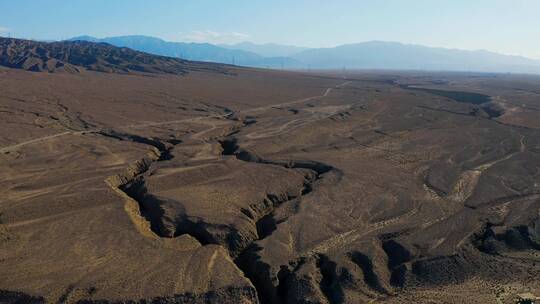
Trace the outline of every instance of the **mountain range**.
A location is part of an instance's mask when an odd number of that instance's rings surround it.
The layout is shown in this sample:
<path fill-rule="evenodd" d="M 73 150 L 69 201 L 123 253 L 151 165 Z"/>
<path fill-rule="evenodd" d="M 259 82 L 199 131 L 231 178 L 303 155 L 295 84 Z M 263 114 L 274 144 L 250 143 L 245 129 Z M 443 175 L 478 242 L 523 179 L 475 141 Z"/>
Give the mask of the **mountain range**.
<path fill-rule="evenodd" d="M 223 65 L 211 63 L 189 61 L 177 58 L 156 55 L 138 51 L 125 47 L 118 47 L 105 43 L 79 40 L 73 41 L 45 42 L 0 37 L 0 66 L 37 72 L 54 72 L 61 71 L 71 73 L 79 73 L 83 70 L 88 70 L 109 73 L 131 74 L 136 73 L 172 74 L 181 75 L 193 71 L 209 71 L 223 73 L 227 73 L 227 69 Z"/>
<path fill-rule="evenodd" d="M 103 38 L 101 39 L 89 36 L 82 36 L 69 39 L 71 41 L 75 41 L 80 40 L 85 41 L 106 43 L 120 47 L 127 47 L 132 49 L 157 55 L 181 58 L 186 60 L 211 62 L 231 64 L 254 67 L 267 67 L 271 68 L 280 67 L 283 62 L 288 66 L 301 66 L 294 59 L 286 57 L 269 57 L 260 55 L 250 51 L 204 43 L 169 42 L 158 38 L 146 36 L 138 36 L 124 36 Z"/>
<path fill-rule="evenodd" d="M 540 73 L 540 60 L 536 60 L 518 56 L 504 55 L 483 50 L 473 51 L 430 47 L 393 42 L 375 41 L 344 45 L 330 48 L 307 48 L 274 44 L 257 44 L 246 42 L 230 45 L 218 45 L 203 43 L 169 42 L 158 38 L 138 35 L 101 38 L 86 36 L 73 37 L 71 41 L 77 40 L 106 43 L 120 47 L 125 47 L 144 52 L 157 55 L 180 58 L 188 60 L 223 63 L 254 67 L 294 69 L 375 69 L 420 70 L 471 71 L 483 72 Z"/>
<path fill-rule="evenodd" d="M 332 48 L 320 48 L 307 50 L 292 56 L 294 59 L 317 68 L 326 69 L 333 69 L 343 67 L 350 69 L 385 69 L 408 70 L 425 70 L 495 72 L 530 73 L 540 73 L 540 61 L 518 56 L 504 55 L 482 50 L 476 51 L 471 51 L 430 47 L 392 42 L 372 41 L 363 43 L 344 45 Z"/>

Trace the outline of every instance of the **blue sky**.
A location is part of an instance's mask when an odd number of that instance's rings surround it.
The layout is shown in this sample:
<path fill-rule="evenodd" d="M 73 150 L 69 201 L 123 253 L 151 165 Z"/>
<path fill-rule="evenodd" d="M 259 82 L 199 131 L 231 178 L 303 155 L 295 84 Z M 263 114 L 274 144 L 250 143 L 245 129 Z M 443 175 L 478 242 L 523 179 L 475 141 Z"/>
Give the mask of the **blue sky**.
<path fill-rule="evenodd" d="M 485 49 L 502 53 L 520 55 L 540 59 L 540 0 L 534 0 L 319 0 L 150 0 L 9 0 L 0 2 L 0 35 L 39 39 L 61 39 L 85 34 L 100 37 L 134 34 L 152 35 L 173 41 L 189 41 L 219 43 L 233 43 L 246 40 L 258 43 L 272 42 L 312 47 L 328 47 L 342 44 L 376 40 L 395 41 L 442 47 L 466 49 Z"/>

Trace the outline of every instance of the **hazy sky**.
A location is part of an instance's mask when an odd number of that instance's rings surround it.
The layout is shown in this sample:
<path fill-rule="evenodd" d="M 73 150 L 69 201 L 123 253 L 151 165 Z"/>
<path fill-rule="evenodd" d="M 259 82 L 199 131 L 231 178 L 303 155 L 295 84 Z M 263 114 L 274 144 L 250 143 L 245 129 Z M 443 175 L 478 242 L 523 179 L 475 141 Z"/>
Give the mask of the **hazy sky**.
<path fill-rule="evenodd" d="M 85 34 L 100 37 L 133 34 L 151 35 L 174 41 L 189 41 L 219 43 L 233 43 L 247 40 L 258 43 L 271 42 L 313 47 L 324 47 L 373 40 L 395 41 L 442 47 L 468 49 L 485 49 L 502 53 L 521 55 L 540 59 L 540 0 L 329 0 L 125 0 L 1 0 L 0 5 L 0 35 L 40 39 L 61 39 Z"/>

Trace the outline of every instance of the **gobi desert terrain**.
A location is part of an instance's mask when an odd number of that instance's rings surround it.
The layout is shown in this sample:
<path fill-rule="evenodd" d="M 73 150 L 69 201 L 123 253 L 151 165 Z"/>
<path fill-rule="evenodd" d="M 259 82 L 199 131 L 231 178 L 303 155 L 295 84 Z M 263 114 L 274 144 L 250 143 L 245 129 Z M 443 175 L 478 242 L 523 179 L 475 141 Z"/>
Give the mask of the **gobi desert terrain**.
<path fill-rule="evenodd" d="M 518 294 L 540 295 L 540 77 L 498 74 L 394 72 L 290 72 L 253 69 L 161 57 L 103 44 L 79 41 L 47 43 L 1 38 L 0 51 L 0 303 L 480 303 L 514 303 Z"/>

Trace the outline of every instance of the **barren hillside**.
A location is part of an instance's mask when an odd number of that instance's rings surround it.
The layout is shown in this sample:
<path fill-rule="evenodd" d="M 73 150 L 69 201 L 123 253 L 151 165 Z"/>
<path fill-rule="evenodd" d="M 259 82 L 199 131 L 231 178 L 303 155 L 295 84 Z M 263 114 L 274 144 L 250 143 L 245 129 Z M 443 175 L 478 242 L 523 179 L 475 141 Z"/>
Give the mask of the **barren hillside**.
<path fill-rule="evenodd" d="M 97 44 L 45 44 L 2 39 L 0 62 L 9 68 L 0 69 L 0 295 L 1 303 L 122 303 L 130 301 L 164 303 L 513 303 L 518 293 L 540 294 L 540 128 L 538 121 L 540 78 L 527 76 L 444 73 L 293 73 L 227 67 L 180 61 Z M 84 73 L 36 73 L 19 69 L 50 71 L 51 59 L 64 64 L 64 69 L 85 69 Z M 190 71 L 182 77 L 171 75 Z"/>

